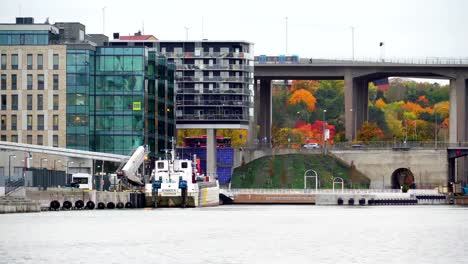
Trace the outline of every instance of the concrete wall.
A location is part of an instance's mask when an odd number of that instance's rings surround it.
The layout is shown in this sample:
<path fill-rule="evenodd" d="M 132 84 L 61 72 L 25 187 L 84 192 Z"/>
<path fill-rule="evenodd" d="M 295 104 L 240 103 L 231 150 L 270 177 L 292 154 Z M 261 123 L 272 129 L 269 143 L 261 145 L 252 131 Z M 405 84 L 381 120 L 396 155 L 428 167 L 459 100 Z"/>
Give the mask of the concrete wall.
<path fill-rule="evenodd" d="M 446 185 L 447 179 L 447 155 L 446 150 L 418 150 L 402 151 L 384 150 L 364 151 L 351 150 L 349 151 L 332 151 L 333 155 L 350 165 L 352 161 L 357 169 L 370 178 L 371 182 L 370 188 L 382 188 L 383 185 L 387 188 L 391 187 L 391 177 L 393 172 L 399 168 L 409 168 L 415 177 L 415 182 L 417 186 L 421 186 L 425 188 L 433 188 L 442 185 Z"/>

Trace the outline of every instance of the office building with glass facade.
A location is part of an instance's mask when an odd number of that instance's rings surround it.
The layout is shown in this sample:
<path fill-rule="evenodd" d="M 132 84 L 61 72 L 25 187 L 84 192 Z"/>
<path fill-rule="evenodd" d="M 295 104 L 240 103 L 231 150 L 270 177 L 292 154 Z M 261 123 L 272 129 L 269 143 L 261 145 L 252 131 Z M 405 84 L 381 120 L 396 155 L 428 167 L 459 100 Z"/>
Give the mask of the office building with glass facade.
<path fill-rule="evenodd" d="M 0 24 L 0 56 L 1 60 L 0 73 L 1 104 L 0 115 L 1 119 L 0 140 L 8 141 L 128 155 L 138 146 L 147 144 L 153 156 L 170 147 L 169 141 L 174 135 L 175 128 L 174 115 L 174 66 L 153 47 L 119 47 L 109 46 L 108 39 L 105 35 L 86 35 L 85 26 L 79 23 L 34 24 L 33 18 L 18 18 L 16 24 Z"/>

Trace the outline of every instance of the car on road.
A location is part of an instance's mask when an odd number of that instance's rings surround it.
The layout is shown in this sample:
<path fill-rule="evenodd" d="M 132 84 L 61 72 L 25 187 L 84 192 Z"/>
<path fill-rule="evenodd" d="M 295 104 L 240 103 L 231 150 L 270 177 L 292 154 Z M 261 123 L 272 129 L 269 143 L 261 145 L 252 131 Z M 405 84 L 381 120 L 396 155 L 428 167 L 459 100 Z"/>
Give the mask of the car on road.
<path fill-rule="evenodd" d="M 321 146 L 317 143 L 306 143 L 308 144 L 304 144 L 303 147 L 303 148 L 308 149 L 319 149 L 320 147 Z"/>

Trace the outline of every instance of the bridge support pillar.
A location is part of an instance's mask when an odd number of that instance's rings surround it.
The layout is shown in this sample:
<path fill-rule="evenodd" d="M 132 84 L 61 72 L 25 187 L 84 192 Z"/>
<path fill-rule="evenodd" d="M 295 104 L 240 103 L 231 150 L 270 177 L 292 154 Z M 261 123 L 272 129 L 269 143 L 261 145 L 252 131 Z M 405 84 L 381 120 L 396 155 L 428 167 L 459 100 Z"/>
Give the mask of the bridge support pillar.
<path fill-rule="evenodd" d="M 450 80 L 450 116 L 449 139 L 450 143 L 461 144 L 468 142 L 468 99 L 467 76 L 457 76 L 457 78 Z M 468 184 L 468 157 L 461 157 L 456 160 L 456 175 L 455 179 L 464 183 L 465 185 Z"/>
<path fill-rule="evenodd" d="M 257 125 L 259 128 L 259 132 L 258 136 L 261 144 L 268 145 L 269 142 L 271 142 L 272 132 L 271 134 L 272 118 L 272 101 L 271 84 L 271 80 L 260 80 L 260 85 L 257 93 L 255 93 L 255 101 L 258 108 L 256 113 L 257 121 Z"/>
<path fill-rule="evenodd" d="M 212 177 L 216 175 L 217 169 L 216 148 L 216 129 L 207 129 L 207 139 L 206 152 L 207 150 L 206 157 L 206 172 L 208 176 Z"/>
<path fill-rule="evenodd" d="M 353 78 L 352 71 L 346 71 L 345 74 L 345 127 L 346 139 L 349 141 L 355 140 L 357 136 L 357 131 L 361 128 L 362 124 L 368 120 L 368 80 L 363 78 Z"/>

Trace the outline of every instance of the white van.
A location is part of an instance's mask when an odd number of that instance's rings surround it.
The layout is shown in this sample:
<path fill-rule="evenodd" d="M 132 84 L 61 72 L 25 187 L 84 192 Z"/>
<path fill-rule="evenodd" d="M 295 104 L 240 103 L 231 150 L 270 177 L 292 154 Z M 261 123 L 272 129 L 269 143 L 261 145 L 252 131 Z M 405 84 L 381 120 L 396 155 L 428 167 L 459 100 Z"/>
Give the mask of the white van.
<path fill-rule="evenodd" d="M 85 189 L 92 190 L 92 177 L 90 174 L 86 173 L 76 173 L 72 175 L 72 183 L 74 183 L 80 189 Z"/>

